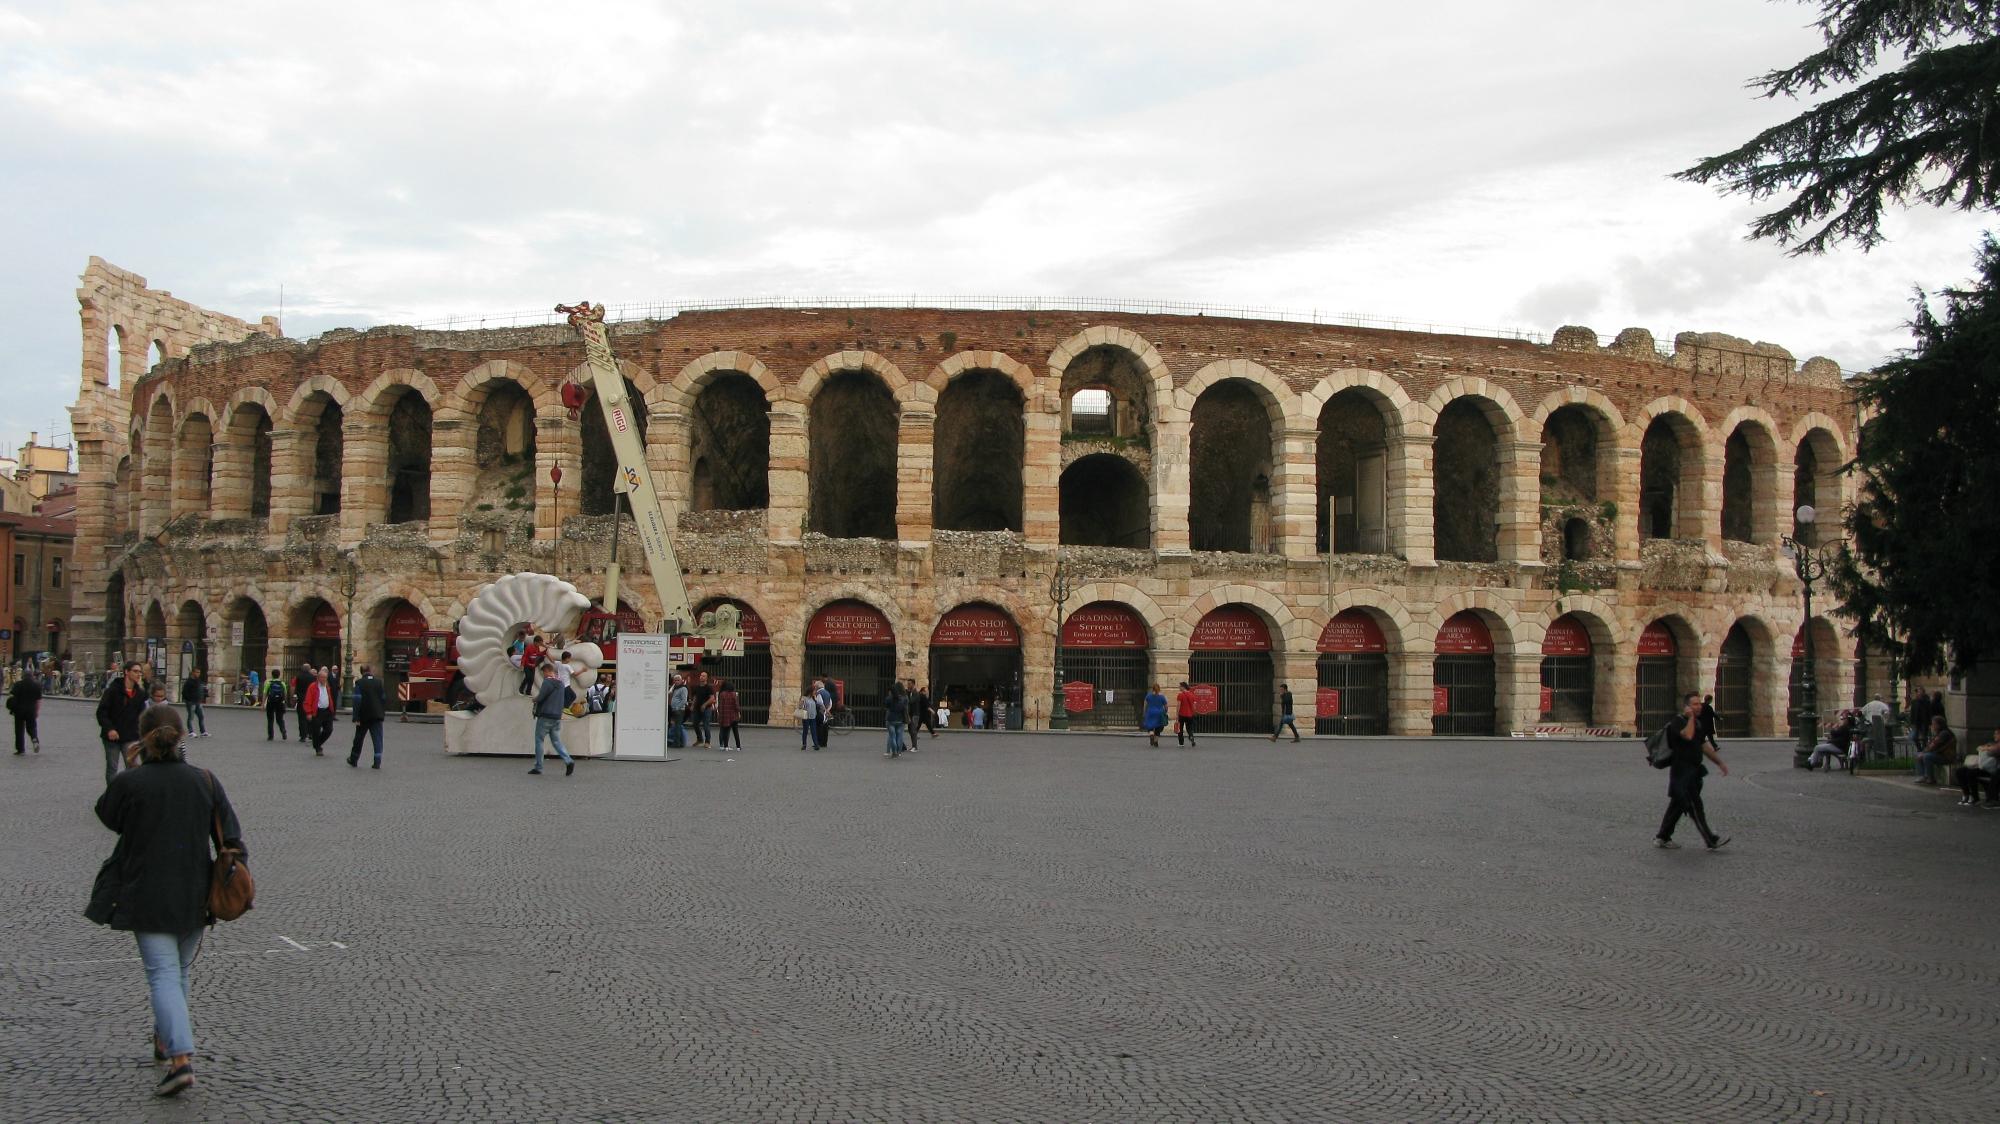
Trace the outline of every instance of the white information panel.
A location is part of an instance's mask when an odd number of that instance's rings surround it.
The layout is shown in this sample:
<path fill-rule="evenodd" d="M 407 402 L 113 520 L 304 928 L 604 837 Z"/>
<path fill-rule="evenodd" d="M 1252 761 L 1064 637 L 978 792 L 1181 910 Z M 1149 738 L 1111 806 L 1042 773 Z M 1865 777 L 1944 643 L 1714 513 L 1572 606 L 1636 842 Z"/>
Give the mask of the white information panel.
<path fill-rule="evenodd" d="M 665 757 L 667 748 L 667 718 L 670 667 L 668 635 L 621 633 L 617 638 L 617 669 L 615 727 L 617 757 Z"/>

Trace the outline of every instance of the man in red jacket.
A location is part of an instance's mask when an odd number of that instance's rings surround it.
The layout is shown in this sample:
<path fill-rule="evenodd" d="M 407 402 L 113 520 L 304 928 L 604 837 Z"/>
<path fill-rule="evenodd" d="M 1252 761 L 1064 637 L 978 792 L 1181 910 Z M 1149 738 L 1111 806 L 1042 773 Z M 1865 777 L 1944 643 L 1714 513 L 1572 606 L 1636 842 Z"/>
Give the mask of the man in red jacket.
<path fill-rule="evenodd" d="M 314 680 L 305 690 L 301 704 L 306 723 L 311 732 L 311 740 L 315 756 L 323 756 L 323 746 L 333 733 L 334 699 L 327 670 L 321 669 L 315 675 Z"/>

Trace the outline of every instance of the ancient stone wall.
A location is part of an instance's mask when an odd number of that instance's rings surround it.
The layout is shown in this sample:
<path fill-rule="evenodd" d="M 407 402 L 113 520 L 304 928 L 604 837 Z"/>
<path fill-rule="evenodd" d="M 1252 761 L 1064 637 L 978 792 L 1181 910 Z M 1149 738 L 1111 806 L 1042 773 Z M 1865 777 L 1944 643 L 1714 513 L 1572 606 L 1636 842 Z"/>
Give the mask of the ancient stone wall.
<path fill-rule="evenodd" d="M 1065 612 L 1099 600 L 1125 606 L 1146 625 L 1149 677 L 1177 683 L 1231 620 L 1268 641 L 1270 669 L 1311 717 L 1322 630 L 1343 609 L 1369 613 L 1387 640 L 1391 733 L 1427 732 L 1441 627 L 1461 611 L 1482 620 L 1494 646 L 1496 730 L 1538 724 L 1545 636 L 1568 615 L 1591 637 L 1595 725 L 1632 728 L 1641 634 L 1658 621 L 1674 635 L 1686 687 L 1715 684 L 1731 625 L 1751 621 L 1747 722 L 1764 734 L 1782 729 L 1799 599 L 1774 545 L 1789 526 L 1802 443 L 1818 507 L 1837 511 L 1841 479 L 1823 470 L 1852 452 L 1853 408 L 1832 365 L 1726 337 L 1682 335 L 1670 356 L 1630 330 L 1604 348 L 1587 329 L 1564 329 L 1557 344 L 1212 318 L 1006 311 L 741 309 L 614 325 L 611 337 L 642 415 L 649 466 L 668 501 L 691 594 L 749 604 L 770 631 L 774 707 L 783 708 L 805 674 L 804 640 L 815 610 L 841 598 L 875 605 L 894 629 L 893 662 L 903 675 L 927 679 L 933 628 L 969 601 L 997 607 L 1017 625 L 1027 715 L 1045 721 L 1057 652 L 1051 584 L 1059 560 L 1071 582 Z M 141 495 L 104 525 L 122 537 L 92 589 L 118 575 L 129 629 L 261 615 L 274 665 L 303 656 L 337 617 L 358 653 L 379 651 L 390 612 L 406 605 L 448 627 L 479 584 L 516 569 L 548 569 L 596 593 L 609 552 L 606 439 L 592 413 L 572 420 L 558 393 L 583 362 L 580 344 L 566 327 L 444 333 L 390 327 L 301 341 L 255 338 L 195 347 L 126 387 L 119 433 L 135 448 Z M 270 416 L 270 513 L 252 517 L 247 480 L 256 425 L 236 422 L 251 404 Z M 179 463 L 173 440 L 199 414 L 214 436 L 213 464 Z M 429 477 L 411 459 L 419 428 L 395 404 L 412 394 L 430 406 Z M 1108 421 L 1069 430 L 1071 397 L 1088 388 L 1111 395 Z M 1824 697 L 1839 698 L 1852 653 L 1820 652 Z M 84 469 L 110 479 L 125 451 L 105 444 Z M 339 499 L 338 514 L 317 516 L 316 477 Z M 315 426 L 339 407 L 338 442 L 321 442 Z M 628 534 L 621 549 L 629 575 L 644 567 Z M 1325 553 L 1331 512 L 1343 552 Z M 1730 461 L 1732 436 L 1758 453 Z M 643 580 L 625 586 L 652 615 Z"/>

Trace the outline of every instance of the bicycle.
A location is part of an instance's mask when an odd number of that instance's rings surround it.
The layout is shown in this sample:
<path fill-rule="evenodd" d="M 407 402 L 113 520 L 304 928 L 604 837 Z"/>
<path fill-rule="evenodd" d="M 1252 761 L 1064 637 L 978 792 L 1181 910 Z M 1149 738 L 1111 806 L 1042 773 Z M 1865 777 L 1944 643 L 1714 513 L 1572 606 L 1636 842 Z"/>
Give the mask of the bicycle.
<path fill-rule="evenodd" d="M 844 733 L 855 729 L 855 718 L 851 708 L 839 707 L 828 714 L 827 723 L 828 728 L 831 733 Z"/>

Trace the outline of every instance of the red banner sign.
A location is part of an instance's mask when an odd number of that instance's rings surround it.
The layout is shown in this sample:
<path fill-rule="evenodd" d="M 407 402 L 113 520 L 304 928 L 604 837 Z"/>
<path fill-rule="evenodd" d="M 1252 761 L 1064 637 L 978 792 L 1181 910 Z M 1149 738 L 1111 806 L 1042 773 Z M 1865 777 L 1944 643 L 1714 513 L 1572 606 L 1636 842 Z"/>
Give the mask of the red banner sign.
<path fill-rule="evenodd" d="M 1477 613 L 1466 611 L 1455 615 L 1444 623 L 1439 632 L 1435 647 L 1436 652 L 1441 655 L 1478 654 L 1492 655 L 1494 647 L 1490 632 L 1484 621 Z"/>
<path fill-rule="evenodd" d="M 1211 611 L 1203 617 L 1194 630 L 1189 643 L 1189 649 L 1199 651 L 1269 651 L 1272 647 L 1268 629 L 1254 610 L 1242 605 L 1226 605 Z"/>
<path fill-rule="evenodd" d="M 1543 686 L 1540 690 L 1539 710 L 1543 714 L 1548 714 L 1553 711 L 1554 692 L 1551 687 Z"/>
<path fill-rule="evenodd" d="M 1349 608 L 1330 619 L 1319 636 L 1317 651 L 1324 653 L 1386 653 L 1386 639 L 1379 625 L 1372 614 L 1363 609 Z"/>
<path fill-rule="evenodd" d="M 841 600 L 826 605 L 813 616 L 806 631 L 806 644 L 882 646 L 894 646 L 894 633 L 886 617 L 874 607 L 858 600 Z"/>
<path fill-rule="evenodd" d="M 1061 645 L 1065 647 L 1098 649 L 1107 648 L 1146 648 L 1148 644 L 1148 631 L 1144 622 L 1134 610 L 1122 604 L 1101 601 L 1088 604 L 1069 615 L 1062 628 Z"/>
<path fill-rule="evenodd" d="M 704 603 L 697 612 L 697 619 L 702 612 L 712 611 L 725 603 L 735 606 L 739 612 L 739 629 L 745 645 L 770 643 L 770 637 L 765 623 L 757 612 L 743 601 L 732 598 L 720 598 Z M 621 631 L 643 631 L 643 628 L 628 628 L 623 622 L 623 610 L 621 609 Z"/>
<path fill-rule="evenodd" d="M 1434 686 L 1433 693 L 1432 711 L 1433 715 L 1445 715 L 1450 713 L 1450 689 L 1445 686 Z"/>
<path fill-rule="evenodd" d="M 389 640 L 420 640 L 428 627 L 427 621 L 421 611 L 404 601 L 390 612 L 385 622 L 384 637 Z"/>
<path fill-rule="evenodd" d="M 1216 685 L 1208 684 L 1193 684 L 1184 690 L 1193 698 L 1194 713 L 1198 715 L 1215 714 L 1219 708 L 1219 691 Z"/>
<path fill-rule="evenodd" d="M 1550 623 L 1546 631 L 1542 645 L 1542 655 L 1547 656 L 1588 656 L 1593 653 L 1589 634 L 1583 623 L 1573 615 L 1565 615 Z"/>
<path fill-rule="evenodd" d="M 1019 631 L 1011 617 L 1004 611 L 992 606 L 975 604 L 956 607 L 943 616 L 934 630 L 930 642 L 933 647 L 1017 647 L 1021 644 Z"/>
<path fill-rule="evenodd" d="M 1095 689 L 1092 683 L 1077 681 L 1063 684 L 1065 707 L 1068 712 L 1075 713 L 1093 710 L 1095 703 Z"/>
<path fill-rule="evenodd" d="M 1316 713 L 1318 717 L 1334 717 L 1340 714 L 1341 691 L 1335 688 L 1321 687 L 1317 689 L 1316 702 Z"/>
<path fill-rule="evenodd" d="M 1671 631 L 1663 621 L 1654 621 L 1646 626 L 1642 633 L 1637 646 L 1637 655 L 1641 657 L 1677 656 L 1677 644 Z"/>
<path fill-rule="evenodd" d="M 338 639 L 341 634 L 341 625 L 339 615 L 330 605 L 322 603 L 313 616 L 311 628 L 312 639 Z"/>

